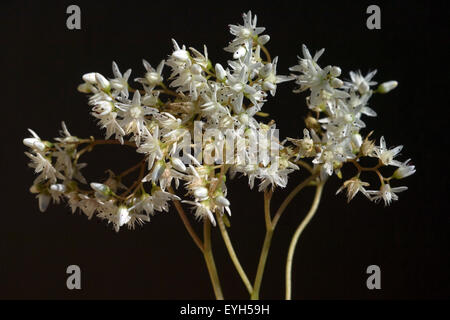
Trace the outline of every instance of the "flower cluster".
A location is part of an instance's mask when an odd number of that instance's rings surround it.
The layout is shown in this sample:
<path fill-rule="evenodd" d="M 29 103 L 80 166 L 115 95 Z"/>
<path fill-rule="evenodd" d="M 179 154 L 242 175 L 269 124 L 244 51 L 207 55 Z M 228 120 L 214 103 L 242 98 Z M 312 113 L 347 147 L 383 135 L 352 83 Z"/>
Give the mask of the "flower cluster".
<path fill-rule="evenodd" d="M 95 215 L 113 225 L 116 231 L 125 225 L 131 228 L 146 221 L 157 211 L 168 211 L 169 202 L 179 200 L 192 206 L 198 219 L 208 218 L 215 226 L 217 215 L 231 214 L 227 193 L 226 178 L 240 174 L 248 177 L 249 186 L 253 188 L 255 180 L 259 180 L 259 190 L 286 186 L 289 174 L 298 169 L 304 158 L 312 158 L 312 171 L 323 180 L 334 173 L 341 177 L 341 169 L 344 163 L 353 163 L 358 169 L 358 175 L 344 182 L 340 190 L 347 188 L 349 201 L 359 191 L 372 200 L 384 199 L 386 205 L 397 198 L 396 192 L 404 191 L 406 187 L 390 187 L 389 180 L 405 178 L 416 170 L 408 161 L 401 163 L 394 159 L 402 147 L 388 149 L 382 137 L 378 146 L 366 136 L 364 140 L 359 131 L 366 126 L 361 119 L 362 115 L 375 116 L 375 112 L 367 104 L 372 94 L 389 92 L 398 84 L 394 81 L 383 83 L 376 90 L 372 90 L 374 71 L 363 78 L 360 72 L 351 72 L 349 82 L 340 80 L 341 68 L 334 66 L 320 67 L 317 62 L 323 50 L 312 56 L 305 46 L 299 64 L 289 69 L 300 74 L 285 76 L 277 74 L 278 56 L 272 60 L 265 46 L 271 37 L 262 34 L 266 28 L 256 26 L 257 20 L 250 12 L 243 15 L 244 25 L 230 25 L 230 31 L 234 38 L 225 49 L 233 55 L 226 65 L 210 62 L 206 46 L 200 51 L 179 44 L 173 39 L 173 52 L 155 68 L 144 59 L 145 75 L 134 80 L 141 88 L 133 88 L 129 82 L 131 70 L 121 73 L 116 63 L 112 63 L 113 78 L 108 78 L 97 72 L 85 74 L 78 90 L 89 95 L 91 113 L 105 133 L 105 140 L 81 139 L 71 135 L 64 124 L 61 137 L 52 142 L 42 140 L 31 130 L 32 137 L 24 139 L 24 144 L 29 147 L 30 166 L 39 174 L 30 190 L 38 196 L 40 210 L 45 211 L 50 201 L 58 203 L 65 197 L 74 212 L 79 209 L 90 218 Z M 261 111 L 268 98 L 276 94 L 277 85 L 294 79 L 299 86 L 298 92 L 309 90 L 310 94 L 306 100 L 311 113 L 307 118 L 303 139 L 287 138 L 283 143 L 274 138 L 270 142 L 259 140 L 259 153 L 272 155 L 256 162 L 248 161 L 254 157 L 252 141 L 276 128 L 274 119 L 269 121 Z M 99 144 L 127 144 L 144 156 L 143 160 L 135 166 L 117 175 L 110 171 L 107 180 L 100 182 L 91 182 L 85 190 L 82 184 L 89 184 L 79 171 L 87 164 L 78 162 L 81 155 Z M 359 180 L 360 172 L 375 170 L 382 180 L 380 190 L 365 190 L 369 183 Z M 374 168 L 361 167 L 358 160 L 362 157 L 377 157 L 380 163 Z M 137 170 L 139 174 L 134 184 L 128 187 L 122 184 L 121 178 Z M 382 165 L 399 167 L 390 178 L 384 178 L 378 170 Z M 181 183 L 186 192 L 186 198 L 182 200 L 175 193 L 173 186 L 178 189 Z M 231 153 L 235 161 L 223 162 L 222 155 Z M 170 69 L 170 76 L 163 75 L 165 67 Z M 225 139 L 225 132 L 231 140 Z"/>
<path fill-rule="evenodd" d="M 363 116 L 376 117 L 376 113 L 368 104 L 371 96 L 375 93 L 386 93 L 394 89 L 397 85 L 396 81 L 384 82 L 373 91 L 372 87 L 378 83 L 371 80 L 376 73 L 376 69 L 364 76 L 359 71 L 350 73 L 350 81 L 341 81 L 341 69 L 337 66 L 328 66 L 321 68 L 317 61 L 323 53 L 323 48 L 312 56 L 307 47 L 303 45 L 303 58 L 299 58 L 299 64 L 289 69 L 294 72 L 299 72 L 296 76 L 296 82 L 300 87 L 293 92 L 311 91 L 306 100 L 310 113 L 305 122 L 307 127 L 303 130 L 304 137 L 300 139 L 286 139 L 296 145 L 297 158 L 313 158 L 312 163 L 320 169 L 320 178 L 323 180 L 334 173 L 342 179 L 341 169 L 345 163 L 353 163 L 359 171 L 355 176 L 345 181 L 337 193 L 346 188 L 349 202 L 359 191 L 371 200 L 378 201 L 382 198 L 386 205 L 399 198 L 396 193 L 406 190 L 405 186 L 396 187 L 392 188 L 389 183 L 391 179 L 402 179 L 414 173 L 416 168 L 410 164 L 410 159 L 402 163 L 394 159 L 401 151 L 402 145 L 391 149 L 386 147 L 385 138 L 381 137 L 379 145 L 369 139 L 371 132 L 364 138 L 359 131 L 367 126 L 362 120 Z M 361 180 L 360 176 L 363 171 L 373 171 L 377 173 L 380 180 L 380 190 L 366 190 L 370 183 Z M 362 167 L 359 162 L 364 157 L 378 158 L 378 165 L 369 168 Z M 378 168 L 386 166 L 393 166 L 398 168 L 391 177 L 384 177 Z"/>

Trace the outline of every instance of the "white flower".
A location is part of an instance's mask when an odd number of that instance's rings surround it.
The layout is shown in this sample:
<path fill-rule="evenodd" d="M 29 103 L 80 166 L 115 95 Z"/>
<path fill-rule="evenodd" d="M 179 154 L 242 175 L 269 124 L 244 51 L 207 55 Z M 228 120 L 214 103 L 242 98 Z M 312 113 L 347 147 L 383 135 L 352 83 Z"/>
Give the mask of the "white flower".
<path fill-rule="evenodd" d="M 78 195 L 80 199 L 78 206 L 85 215 L 90 219 L 92 218 L 95 212 L 103 203 L 96 198 L 91 198 L 83 194 L 78 194 Z"/>
<path fill-rule="evenodd" d="M 350 88 L 355 91 L 357 91 L 361 94 L 363 95 L 367 93 L 370 89 L 370 86 L 376 85 L 378 83 L 374 81 L 371 81 L 372 79 L 375 75 L 377 71 L 378 70 L 373 70 L 375 71 L 369 72 L 366 76 L 362 76 L 361 71 L 357 71 L 357 72 L 350 71 L 350 74 L 351 82 L 346 82 L 346 86 Z"/>
<path fill-rule="evenodd" d="M 99 115 L 93 114 L 95 117 L 99 119 L 99 124 L 101 128 L 106 128 L 105 138 L 108 139 L 114 134 L 115 138 L 121 142 L 122 145 L 124 141 L 123 138 L 124 134 L 125 136 L 125 132 L 123 129 L 119 124 L 116 119 L 117 118 L 117 114 L 116 112 L 112 112 L 105 115 Z"/>
<path fill-rule="evenodd" d="M 163 155 L 160 147 L 159 132 L 158 126 L 156 126 L 152 135 L 148 130 L 145 130 L 145 134 L 143 143 L 141 143 L 136 151 L 139 153 L 143 153 L 147 155 L 148 169 L 152 169 L 155 159 L 158 160 L 162 159 Z"/>
<path fill-rule="evenodd" d="M 152 192 L 153 203 L 155 211 L 164 211 L 168 212 L 169 207 L 168 206 L 168 202 L 174 200 L 181 200 L 179 197 L 173 194 L 164 191 L 159 189 Z"/>
<path fill-rule="evenodd" d="M 403 163 L 401 163 L 398 169 L 394 172 L 393 177 L 396 179 L 402 179 L 407 177 L 415 173 L 416 172 L 415 167 L 414 165 L 409 165 L 409 163 L 411 159 L 409 159 Z"/>
<path fill-rule="evenodd" d="M 158 110 L 141 104 L 141 98 L 140 94 L 138 90 L 136 90 L 133 96 L 133 99 L 130 104 L 126 103 L 127 104 L 121 103 L 117 104 L 117 108 L 122 111 L 121 113 L 122 119 L 118 121 L 120 125 L 126 134 L 133 134 L 137 146 L 139 146 L 141 141 L 141 137 L 144 132 L 146 121 L 146 116 L 158 112 Z"/>
<path fill-rule="evenodd" d="M 277 186 L 282 188 L 286 187 L 288 178 L 288 174 L 294 170 L 288 169 L 280 169 L 276 162 L 275 163 L 266 168 L 260 168 L 258 173 L 258 177 L 262 180 L 259 186 L 259 190 L 260 192 L 266 189 L 270 184 L 272 189 L 272 190 Z"/>
<path fill-rule="evenodd" d="M 181 202 L 185 203 L 190 204 L 194 206 L 193 209 L 195 209 L 195 216 L 197 219 L 201 219 L 208 218 L 215 227 L 216 223 L 216 222 L 213 214 L 210 207 L 210 203 L 209 200 L 206 200 L 201 202 L 197 202 L 193 201 L 184 200 Z"/>
<path fill-rule="evenodd" d="M 274 96 L 276 92 L 277 84 L 284 82 L 293 80 L 296 77 L 292 76 L 281 76 L 276 74 L 277 70 L 277 67 L 278 57 L 275 57 L 272 62 L 273 63 L 268 63 L 264 65 L 264 66 L 260 71 L 260 76 L 264 78 L 262 88 L 265 90 L 269 90 L 272 96 Z"/>
<path fill-rule="evenodd" d="M 109 200 L 97 208 L 98 213 L 97 217 L 104 219 L 108 221 L 108 223 L 112 223 L 116 232 L 118 232 L 122 226 L 128 223 L 131 219 L 129 209 L 125 205 L 121 205 L 117 206 L 114 200 Z"/>
<path fill-rule="evenodd" d="M 144 78 L 136 78 L 135 81 L 139 82 L 148 86 L 148 90 L 152 90 L 155 86 L 163 82 L 162 71 L 166 60 L 162 60 L 159 64 L 155 70 L 146 60 L 143 60 L 143 65 L 147 72 L 146 73 Z"/>
<path fill-rule="evenodd" d="M 129 69 L 122 75 L 116 63 L 113 60 L 112 64 L 112 68 L 113 72 L 115 78 L 111 80 L 111 87 L 119 92 L 124 98 L 128 98 L 129 94 L 128 89 L 128 80 L 130 76 L 131 72 L 131 69 Z"/>
<path fill-rule="evenodd" d="M 41 153 L 37 153 L 34 155 L 28 152 L 24 153 L 31 159 L 31 163 L 28 163 L 30 167 L 35 169 L 35 173 L 41 173 L 35 180 L 35 184 L 48 179 L 52 183 L 56 183 L 57 178 L 64 180 L 66 178 L 62 174 L 55 169 L 48 158 L 44 157 Z"/>
<path fill-rule="evenodd" d="M 403 147 L 402 145 L 396 147 L 391 149 L 387 149 L 385 140 L 383 136 L 380 139 L 380 146 L 375 148 L 375 156 L 379 158 L 381 162 L 385 165 L 401 166 L 401 162 L 393 159 L 399 154 Z"/>
<path fill-rule="evenodd" d="M 257 27 L 257 16 L 255 15 L 252 20 L 252 15 L 251 11 L 247 11 L 249 12 L 243 14 L 244 25 L 230 25 L 230 33 L 235 36 L 235 39 L 224 49 L 230 52 L 234 52 L 243 44 L 249 39 L 252 39 L 263 45 L 268 42 L 270 38 L 267 36 L 258 36 L 266 29 L 263 27 Z"/>
<path fill-rule="evenodd" d="M 358 178 L 354 177 L 344 182 L 342 186 L 337 190 L 336 194 L 340 193 L 342 190 L 347 189 L 347 202 L 350 202 L 355 196 L 358 192 L 360 192 L 370 199 L 370 195 L 364 187 L 370 186 L 369 185 L 369 183 L 362 181 Z"/>
<path fill-rule="evenodd" d="M 376 202 L 381 201 L 379 200 L 383 199 L 385 206 L 390 205 L 391 202 L 394 201 L 398 200 L 398 196 L 395 194 L 409 189 L 405 186 L 396 187 L 392 188 L 389 184 L 383 184 L 380 189 L 381 190 L 369 190 L 366 192 L 370 195 L 373 195 L 372 199 Z"/>

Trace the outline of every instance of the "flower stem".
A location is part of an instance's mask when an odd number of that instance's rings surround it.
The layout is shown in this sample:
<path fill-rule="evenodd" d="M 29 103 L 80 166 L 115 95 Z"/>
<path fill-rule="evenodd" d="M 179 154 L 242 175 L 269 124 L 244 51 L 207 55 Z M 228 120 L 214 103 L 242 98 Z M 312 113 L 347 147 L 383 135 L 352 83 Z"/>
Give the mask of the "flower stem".
<path fill-rule="evenodd" d="M 174 199 L 173 201 L 176 209 L 186 229 L 193 240 L 194 242 L 203 254 L 204 248 L 204 246 L 202 242 L 192 227 L 179 201 Z M 169 185 L 168 189 L 170 193 L 175 194 L 174 189 L 170 186 Z"/>
<path fill-rule="evenodd" d="M 272 221 L 272 222 L 274 229 L 276 225 L 285 209 L 298 193 L 305 187 L 309 185 L 309 183 L 317 177 L 317 174 L 313 174 L 296 186 L 289 194 L 284 200 L 277 211 Z"/>
<path fill-rule="evenodd" d="M 224 223 L 222 218 L 218 213 L 216 216 L 222 236 L 223 240 L 225 244 L 231 259 L 237 271 L 240 276 L 242 281 L 246 287 L 249 294 L 252 294 L 253 288 L 245 272 L 242 267 L 238 258 L 235 252 Z"/>
<path fill-rule="evenodd" d="M 212 252 L 211 241 L 211 227 L 210 222 L 206 217 L 204 220 L 204 226 L 203 230 L 204 234 L 204 241 L 203 246 L 204 248 L 203 253 L 210 277 L 211 282 L 214 290 L 215 296 L 217 300 L 224 300 L 219 278 L 218 277 L 217 271 Z"/>
<path fill-rule="evenodd" d="M 251 300 L 258 300 L 259 298 L 259 293 L 266 263 L 271 243 L 273 233 L 273 229 L 267 229 L 266 234 L 264 239 L 263 248 L 262 248 L 256 276 L 254 284 L 253 291 L 251 295 Z"/>
<path fill-rule="evenodd" d="M 143 159 L 135 165 L 127 169 L 118 175 L 117 176 L 118 178 L 122 178 L 141 167 L 142 163 L 145 162 L 145 159 Z"/>
<path fill-rule="evenodd" d="M 317 186 L 315 196 L 311 207 L 305 218 L 297 228 L 291 240 L 288 252 L 286 263 L 286 290 L 285 294 L 286 300 L 291 300 L 292 273 L 292 266 L 293 258 L 295 251 L 296 245 L 300 236 L 305 228 L 313 217 L 317 210 L 320 201 L 323 188 L 324 182 L 320 182 Z"/>
<path fill-rule="evenodd" d="M 270 247 L 274 228 L 271 220 L 270 213 L 270 202 L 272 195 L 272 191 L 264 192 L 264 207 L 266 227 L 266 232 L 263 245 L 261 252 L 256 275 L 254 283 L 253 290 L 250 297 L 253 300 L 259 300 L 259 293 L 263 277 L 265 267 Z"/>

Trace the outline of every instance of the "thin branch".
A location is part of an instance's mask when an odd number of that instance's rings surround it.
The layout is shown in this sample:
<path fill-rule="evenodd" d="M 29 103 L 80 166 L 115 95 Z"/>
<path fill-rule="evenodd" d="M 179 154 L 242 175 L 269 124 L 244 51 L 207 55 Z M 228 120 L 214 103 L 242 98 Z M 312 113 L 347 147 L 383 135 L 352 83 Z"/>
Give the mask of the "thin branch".
<path fill-rule="evenodd" d="M 282 214 L 286 208 L 289 204 L 300 191 L 305 187 L 313 180 L 317 177 L 317 173 L 310 176 L 294 188 L 281 204 L 274 217 L 272 221 L 272 224 L 274 228 L 278 222 Z"/>
<path fill-rule="evenodd" d="M 223 239 L 231 259 L 235 267 L 243 282 L 246 287 L 249 294 L 252 294 L 253 288 L 244 270 L 243 269 L 237 256 L 234 249 L 228 234 L 226 227 L 220 214 L 216 214 L 217 219 L 222 236 Z"/>
<path fill-rule="evenodd" d="M 308 224 L 316 212 L 320 201 L 323 188 L 324 182 L 322 182 L 317 185 L 316 190 L 315 196 L 311 207 L 309 211 L 304 219 L 298 227 L 295 232 L 292 238 L 289 248 L 286 263 L 286 300 L 291 300 L 292 273 L 292 266 L 293 258 L 295 251 L 296 245 L 300 236 L 305 228 Z"/>
<path fill-rule="evenodd" d="M 203 246 L 204 248 L 203 253 L 210 277 L 211 283 L 212 283 L 216 299 L 219 300 L 224 300 L 219 278 L 218 277 L 217 271 L 212 252 L 211 239 L 211 228 L 210 221 L 206 218 L 202 221 L 204 221 L 204 241 Z"/>
<path fill-rule="evenodd" d="M 173 200 L 176 209 L 186 229 L 193 240 L 202 253 L 203 253 L 204 249 L 203 243 L 202 242 L 193 228 L 188 219 L 182 207 L 180 202 L 177 200 Z M 168 189 L 170 193 L 175 194 L 174 190 L 170 185 Z"/>

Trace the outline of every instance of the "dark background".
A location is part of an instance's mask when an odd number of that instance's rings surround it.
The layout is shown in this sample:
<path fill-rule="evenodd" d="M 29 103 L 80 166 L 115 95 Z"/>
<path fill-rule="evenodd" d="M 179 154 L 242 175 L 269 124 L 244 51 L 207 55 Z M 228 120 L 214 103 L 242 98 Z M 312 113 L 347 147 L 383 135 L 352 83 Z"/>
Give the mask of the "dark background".
<path fill-rule="evenodd" d="M 301 237 L 295 256 L 293 297 L 297 299 L 409 299 L 450 298 L 449 266 L 450 224 L 448 197 L 448 142 L 444 141 L 448 127 L 448 74 L 444 70 L 448 65 L 448 4 L 444 2 L 393 1 L 380 3 L 382 30 L 367 30 L 366 25 L 368 1 L 316 1 L 228 2 L 220 5 L 213 2 L 131 1 L 60 2 L 4 1 L 0 4 L 2 85 L 2 202 L 0 230 L 0 298 L 32 298 L 211 299 L 213 295 L 201 254 L 190 239 L 174 210 L 156 215 L 150 223 L 134 231 L 124 230 L 117 234 L 105 223 L 72 214 L 66 205 L 50 206 L 45 214 L 40 213 L 34 196 L 27 191 L 34 178 L 21 140 L 28 135 L 26 128 L 33 128 L 43 139 L 57 137 L 61 119 L 65 120 L 72 135 L 102 137 L 89 112 L 86 97 L 75 89 L 83 74 L 93 70 L 112 77 L 111 60 L 116 61 L 122 71 L 133 68 L 131 79 L 143 75 L 142 57 L 155 66 L 172 51 L 170 38 L 199 50 L 206 43 L 211 61 L 225 64 L 230 55 L 221 49 L 233 38 L 228 32 L 228 24 L 242 23 L 241 13 L 252 9 L 272 39 L 267 46 L 273 56 L 280 56 L 278 72 L 285 75 L 289 66 L 295 65 L 303 42 L 313 51 L 326 47 L 325 53 L 319 61 L 322 66 L 330 64 L 341 66 L 346 79 L 349 70 L 378 70 L 376 81 L 399 80 L 399 87 L 390 94 L 372 97 L 371 105 L 380 116 L 366 121 L 377 139 L 384 134 L 389 147 L 403 144 L 402 159 L 412 158 L 418 172 L 404 181 L 410 190 L 400 194 L 400 200 L 386 209 L 359 196 L 348 205 L 343 195 L 333 195 L 340 184 L 335 176 L 327 185 L 319 211 Z M 249 276 L 253 280 L 264 235 L 263 196 L 255 190 L 247 191 L 247 178 L 240 178 L 228 184 L 233 212 L 231 234 L 239 257 Z M 314 192 L 307 190 L 289 206 L 276 230 L 261 292 L 262 299 L 284 298 L 284 268 L 289 240 L 310 205 Z M 304 126 L 303 118 L 306 114 L 305 95 L 292 95 L 293 83 L 279 86 L 276 97 L 266 104 L 265 109 L 277 120 L 281 136 L 300 136 Z M 136 162 L 139 157 L 126 149 L 99 146 L 99 150 L 88 155 L 85 176 L 91 181 L 104 177 L 103 171 L 109 167 L 119 171 Z M 227 255 L 218 231 L 214 230 L 213 239 L 216 261 L 226 298 L 246 298 L 247 294 Z M 78 264 L 82 271 L 82 291 L 66 289 L 66 266 Z M 82 30 L 66 29 L 66 7 L 77 3 L 81 8 Z M 380 265 L 382 290 L 366 289 L 366 267 L 372 264 Z M 292 174 L 287 190 L 277 191 L 273 201 L 274 209 L 301 178 L 303 173 Z M 193 222 L 200 231 L 200 224 Z"/>

